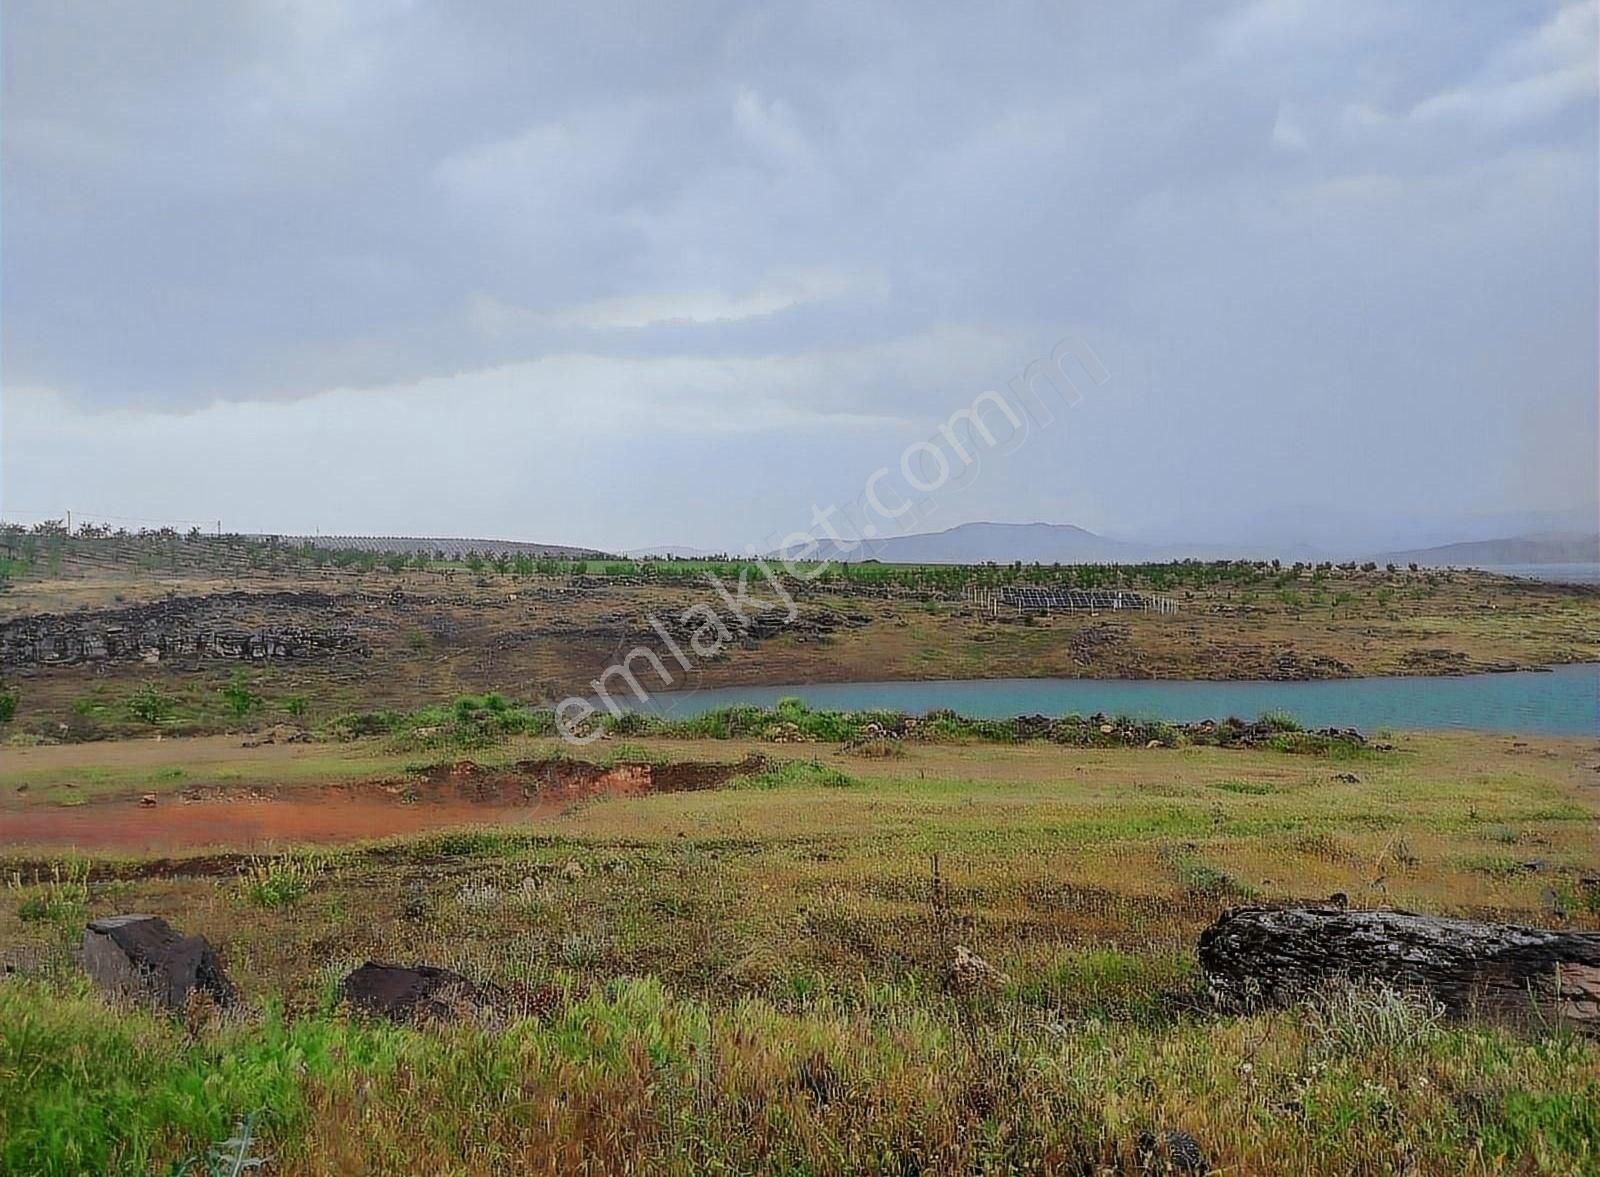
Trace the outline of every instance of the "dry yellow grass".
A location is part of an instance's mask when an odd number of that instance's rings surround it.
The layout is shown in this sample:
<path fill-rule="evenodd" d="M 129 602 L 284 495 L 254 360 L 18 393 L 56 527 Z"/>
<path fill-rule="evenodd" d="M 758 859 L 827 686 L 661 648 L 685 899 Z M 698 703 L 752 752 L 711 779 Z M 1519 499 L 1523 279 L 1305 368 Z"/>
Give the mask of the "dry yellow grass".
<path fill-rule="evenodd" d="M 1556 1032 L 1446 1026 L 1405 1002 L 1384 1014 L 1386 997 L 1246 1019 L 1209 1013 L 1192 960 L 1193 937 L 1220 907 L 1246 896 L 1274 899 L 1348 893 L 1353 901 L 1576 927 L 1600 926 L 1582 878 L 1596 869 L 1595 747 L 1573 740 L 1413 734 L 1393 752 L 1342 762 L 1265 752 L 910 745 L 902 759 L 862 761 L 826 745 L 760 748 L 796 758 L 725 790 L 584 801 L 532 824 L 449 831 L 387 844 L 307 851 L 315 869 L 283 868 L 305 886 L 271 887 L 272 862 L 250 858 L 248 886 L 216 858 L 147 876 L 138 862 L 100 863 L 87 890 L 65 883 L 13 886 L 0 904 L 0 944 L 25 977 L 0 988 L 0 1074 L 41 1077 L 0 1097 L 8 1172 L 143 1171 L 226 1133 L 235 1116 L 258 1109 L 273 1172 L 459 1172 L 769 1172 L 1137 1171 L 1141 1135 L 1190 1131 L 1222 1172 L 1588 1172 L 1597 1158 L 1600 1049 Z M 142 1016 L 108 1021 L 97 998 L 83 994 L 60 947 L 85 915 L 133 909 L 155 912 L 216 942 L 253 1005 L 243 1021 L 191 1037 Z M 430 961 L 510 986 L 553 986 L 561 996 L 553 1018 L 496 1030 L 383 1031 L 329 1016 L 330 981 L 364 957 Z M 948 888 L 950 928 L 1006 978 L 975 1005 L 950 995 L 929 883 L 935 853 Z M 652 741 L 607 749 L 624 757 L 735 759 L 756 746 L 714 741 Z M 87 1117 L 81 1152 L 65 1151 L 61 1116 Z M 557 749 L 526 741 L 494 753 L 502 761 Z M 223 764 L 266 751 L 208 747 Z"/>

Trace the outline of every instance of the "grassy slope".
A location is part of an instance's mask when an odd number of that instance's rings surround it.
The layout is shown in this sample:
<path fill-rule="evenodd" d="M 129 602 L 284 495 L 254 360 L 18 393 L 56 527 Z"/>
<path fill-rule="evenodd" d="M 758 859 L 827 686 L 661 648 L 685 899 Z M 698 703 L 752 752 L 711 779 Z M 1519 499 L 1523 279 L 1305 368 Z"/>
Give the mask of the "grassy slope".
<path fill-rule="evenodd" d="M 1155 1127 L 1188 1129 L 1226 1171 L 1590 1172 L 1600 1161 L 1600 1049 L 1551 1031 L 1438 1026 L 1421 1011 L 1369 1001 L 1244 1019 L 1207 1013 L 1189 954 L 1195 932 L 1226 902 L 1348 892 L 1354 900 L 1543 923 L 1600 926 L 1577 881 L 1594 863 L 1593 751 L 1578 742 L 1442 735 L 1402 738 L 1400 751 L 1346 763 L 1263 752 L 916 746 L 902 760 L 862 761 L 825 747 L 765 749 L 820 759 L 778 768 L 733 790 L 584 803 L 538 829 L 462 832 L 316 855 L 320 871 L 297 901 L 263 908 L 231 877 L 169 877 L 93 885 L 15 886 L 0 902 L 0 944 L 37 979 L 0 984 L 0 1165 L 8 1172 L 140 1172 L 226 1133 L 234 1116 L 259 1108 L 274 1171 L 568 1171 L 581 1154 L 596 1171 L 958 1171 L 1131 1165 L 1137 1135 Z M 153 910 L 220 943 L 253 1008 L 243 1021 L 194 1036 L 144 1015 L 113 1018 L 77 982 L 60 946 L 87 913 Z M 331 981 L 365 956 L 425 959 L 505 983 L 554 984 L 565 996 L 556 1015 L 506 1030 L 399 1031 L 348 1023 L 330 1010 Z M 957 938 L 1007 974 L 998 991 L 958 1001 L 941 986 L 943 955 Z M 730 758 L 743 744 L 650 741 L 649 754 Z M 950 892 L 951 922 L 940 923 L 929 902 L 929 862 L 936 852 Z"/>

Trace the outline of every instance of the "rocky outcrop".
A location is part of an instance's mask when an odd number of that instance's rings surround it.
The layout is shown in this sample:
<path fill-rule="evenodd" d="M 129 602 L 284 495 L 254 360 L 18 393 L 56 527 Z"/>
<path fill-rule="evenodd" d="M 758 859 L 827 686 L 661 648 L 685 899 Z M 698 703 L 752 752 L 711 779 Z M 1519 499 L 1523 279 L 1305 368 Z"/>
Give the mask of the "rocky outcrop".
<path fill-rule="evenodd" d="M 67 665 L 89 662 L 201 660 L 305 660 L 339 656 L 364 656 L 369 644 L 345 618 L 358 603 L 315 592 L 240 593 L 183 598 L 73 615 L 39 614 L 0 623 L 0 664 L 17 667 Z M 304 625 L 305 610 L 314 610 L 328 618 L 329 625 Z"/>

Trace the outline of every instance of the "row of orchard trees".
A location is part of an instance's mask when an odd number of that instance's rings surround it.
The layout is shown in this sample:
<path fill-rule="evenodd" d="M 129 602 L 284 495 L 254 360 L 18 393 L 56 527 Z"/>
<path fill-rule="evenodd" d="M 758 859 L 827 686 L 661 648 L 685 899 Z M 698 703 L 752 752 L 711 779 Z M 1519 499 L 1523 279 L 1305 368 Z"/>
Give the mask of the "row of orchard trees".
<path fill-rule="evenodd" d="M 463 568 L 476 575 L 628 578 L 651 582 L 703 581 L 708 573 L 727 579 L 768 574 L 779 564 L 724 556 L 706 558 L 580 559 L 547 558 L 512 552 L 423 550 L 410 553 L 325 545 L 279 537 L 158 529 L 129 532 L 87 522 L 72 531 L 59 519 L 28 526 L 9 524 L 0 527 L 0 582 L 42 562 L 57 572 L 63 556 L 155 568 L 201 568 L 219 571 L 329 569 L 362 572 L 445 572 Z M 866 586 L 955 595 L 968 587 L 992 588 L 1018 584 L 1082 589 L 1121 588 L 1162 592 L 1215 588 L 1287 587 L 1298 581 L 1378 571 L 1376 563 L 1314 563 L 1246 560 L 1186 561 L 1136 564 L 988 563 L 976 565 L 849 563 L 795 565 L 795 570 L 821 585 Z"/>

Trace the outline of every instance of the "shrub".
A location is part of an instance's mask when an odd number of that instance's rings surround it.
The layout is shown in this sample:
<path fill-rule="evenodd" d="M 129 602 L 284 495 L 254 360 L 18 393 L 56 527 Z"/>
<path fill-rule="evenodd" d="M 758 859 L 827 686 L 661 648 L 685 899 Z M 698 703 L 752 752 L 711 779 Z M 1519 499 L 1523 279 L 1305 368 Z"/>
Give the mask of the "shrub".
<path fill-rule="evenodd" d="M 1274 751 L 1291 754 L 1325 756 L 1335 759 L 1348 759 L 1376 755 L 1365 747 L 1360 739 L 1339 734 L 1299 731 L 1283 731 L 1271 738 L 1266 746 Z"/>
<path fill-rule="evenodd" d="M 135 719 L 153 726 L 159 724 L 171 716 L 175 708 L 175 700 L 153 683 L 146 683 L 127 700 L 126 706 L 129 714 Z"/>
<path fill-rule="evenodd" d="M 1196 894 L 1214 898 L 1234 896 L 1248 896 L 1253 890 L 1224 871 L 1194 859 L 1185 859 L 1178 864 L 1179 883 L 1187 890 Z"/>
<path fill-rule="evenodd" d="M 249 689 L 248 683 L 243 674 L 236 672 L 229 684 L 221 689 L 220 694 L 227 710 L 236 719 L 243 719 L 260 704 L 260 697 Z"/>
<path fill-rule="evenodd" d="M 852 755 L 866 759 L 898 759 L 906 756 L 902 741 L 890 737 L 876 736 L 849 745 L 846 750 Z"/>
<path fill-rule="evenodd" d="M 623 736 L 636 736 L 648 734 L 652 726 L 652 720 L 643 714 L 635 712 L 625 712 L 619 715 L 608 715 L 602 721 L 603 727 L 609 734 Z"/>
<path fill-rule="evenodd" d="M 321 874 L 321 865 L 313 859 L 285 854 L 268 858 L 254 857 L 240 869 L 240 883 L 243 894 L 251 902 L 260 907 L 278 907 L 295 903 L 307 894 Z"/>
<path fill-rule="evenodd" d="M 797 787 L 849 788 L 860 784 L 858 780 L 839 770 L 815 760 L 809 761 L 784 761 L 752 776 L 734 778 L 734 783 L 750 787 L 771 789 Z"/>
<path fill-rule="evenodd" d="M 8 886 L 12 890 L 31 893 L 24 895 L 18 904 L 17 915 L 23 922 L 54 923 L 74 926 L 82 921 L 86 912 L 89 895 L 87 862 L 69 862 L 52 864 L 50 879 L 39 884 L 36 889 L 22 883 L 20 876 L 14 874 Z"/>
<path fill-rule="evenodd" d="M 18 690 L 14 688 L 0 689 L 0 723 L 8 722 L 13 719 L 18 708 L 20 696 Z"/>
<path fill-rule="evenodd" d="M 331 724 L 333 735 L 340 740 L 350 740 L 388 733 L 397 729 L 405 718 L 403 713 L 381 710 L 364 712 L 350 713 L 336 717 Z"/>

